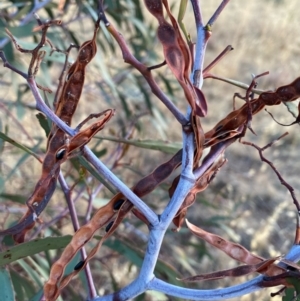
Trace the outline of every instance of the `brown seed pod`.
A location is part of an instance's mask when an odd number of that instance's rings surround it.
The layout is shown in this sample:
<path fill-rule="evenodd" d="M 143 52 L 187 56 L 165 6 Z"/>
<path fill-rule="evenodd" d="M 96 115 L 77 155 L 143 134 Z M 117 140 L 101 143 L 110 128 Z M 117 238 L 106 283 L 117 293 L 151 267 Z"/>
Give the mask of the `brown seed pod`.
<path fill-rule="evenodd" d="M 65 155 L 64 146 L 66 142 L 66 136 L 64 132 L 55 125 L 53 125 L 48 140 L 47 152 L 42 167 L 42 174 L 37 184 L 33 193 L 25 203 L 29 206 L 28 210 L 21 219 L 18 224 L 9 229 L 0 232 L 1 235 L 13 234 L 16 241 L 20 242 L 24 241 L 25 236 L 28 231 L 33 228 L 35 221 L 49 201 L 56 187 L 56 181 L 60 170 L 59 166 L 63 161 Z M 97 21 L 95 25 L 94 35 L 92 39 L 84 43 L 79 50 L 78 57 L 69 70 L 56 108 L 56 115 L 63 120 L 66 124 L 70 125 L 79 101 L 84 83 L 85 75 L 85 68 L 95 55 L 97 50 L 95 41 L 99 25 Z M 71 147 L 79 147 L 90 141 L 94 134 L 103 128 L 106 122 L 102 120 L 99 123 L 95 124 L 83 133 L 79 134 L 72 140 L 78 144 Z M 38 52 L 46 40 L 46 31 L 51 24 L 57 24 L 57 22 L 48 22 L 40 26 L 43 31 L 42 39 L 38 45 L 33 51 L 27 51 L 32 53 L 32 58 L 29 69 L 31 75 L 33 66 L 40 56 Z M 80 137 L 86 136 L 86 140 L 79 143 Z M 112 117 L 109 114 L 105 121 Z M 17 47 L 21 52 L 23 49 Z M 110 110 L 111 114 L 114 111 Z"/>

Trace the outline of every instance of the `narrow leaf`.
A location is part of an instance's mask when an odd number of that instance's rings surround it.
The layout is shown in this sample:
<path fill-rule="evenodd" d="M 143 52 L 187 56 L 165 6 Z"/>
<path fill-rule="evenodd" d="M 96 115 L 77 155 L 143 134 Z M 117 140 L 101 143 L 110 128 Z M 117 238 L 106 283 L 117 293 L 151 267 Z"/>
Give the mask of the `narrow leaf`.
<path fill-rule="evenodd" d="M 13 290 L 12 285 L 9 274 L 6 269 L 2 268 L 1 270 L 0 268 L 0 283 L 1 289 L 0 300 L 3 301 L 14 301 L 14 294 Z"/>
<path fill-rule="evenodd" d="M 0 266 L 6 265 L 19 259 L 36 254 L 40 252 L 52 249 L 60 249 L 65 247 L 71 240 L 72 236 L 68 235 L 67 236 L 57 237 L 46 237 L 48 238 L 37 239 L 17 245 L 7 250 L 0 253 Z"/>
<path fill-rule="evenodd" d="M 47 138 L 50 132 L 50 129 L 49 124 L 47 119 L 42 113 L 38 113 L 37 115 L 36 113 L 37 120 L 38 118 L 39 123 L 45 132 L 46 136 Z"/>
<path fill-rule="evenodd" d="M 9 143 L 26 152 L 34 157 L 39 161 L 41 162 L 41 160 L 38 155 L 25 146 L 17 142 L 6 135 L 4 133 L 0 132 L 0 139 L 1 139 Z"/>
<path fill-rule="evenodd" d="M 23 205 L 26 201 L 28 197 L 23 195 L 15 194 L 11 194 L 1 193 L 0 196 L 0 198 L 7 199 L 11 201 L 19 203 Z"/>
<path fill-rule="evenodd" d="M 101 183 L 110 191 L 114 194 L 115 194 L 115 189 L 106 181 L 105 180 L 95 169 L 91 166 L 90 165 L 84 157 L 80 156 L 78 158 L 81 165 L 86 169 Z"/>
<path fill-rule="evenodd" d="M 11 269 L 10 273 L 14 289 L 16 297 L 16 300 L 29 300 L 35 293 L 35 288 L 32 282 L 28 278 L 23 276 L 18 272 L 18 273 L 12 270 Z"/>
<path fill-rule="evenodd" d="M 121 138 L 107 137 L 97 137 L 100 139 L 112 141 L 120 143 L 123 143 L 146 149 L 157 150 L 161 151 L 165 153 L 174 154 L 178 152 L 182 147 L 182 143 L 180 142 L 156 141 L 158 140 L 129 140 Z"/>

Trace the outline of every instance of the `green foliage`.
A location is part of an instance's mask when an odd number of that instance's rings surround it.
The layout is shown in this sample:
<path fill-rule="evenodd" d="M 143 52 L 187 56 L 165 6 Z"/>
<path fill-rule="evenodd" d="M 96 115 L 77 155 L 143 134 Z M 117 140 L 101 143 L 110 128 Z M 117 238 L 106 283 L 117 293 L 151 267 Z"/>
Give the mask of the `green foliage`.
<path fill-rule="evenodd" d="M 22 258 L 24 258 L 28 256 L 32 256 L 38 253 L 54 249 L 58 249 L 63 248 L 70 242 L 72 236 L 64 236 L 62 237 L 47 237 L 42 239 L 38 239 L 32 240 L 16 246 L 10 248 L 5 251 L 0 253 L 0 266 L 3 266 Z"/>
<path fill-rule="evenodd" d="M 0 274 L 1 292 L 1 300 L 6 301 L 14 301 L 14 295 L 10 278 L 9 274 L 5 268 L 1 268 L 0 270 Z"/>
<path fill-rule="evenodd" d="M 151 140 L 137 140 L 137 141 L 132 139 L 130 140 L 120 138 L 110 137 L 101 137 L 100 139 L 117 142 L 122 143 L 129 145 L 133 145 L 133 146 L 147 149 L 152 150 L 157 150 L 166 153 L 173 154 L 173 155 L 179 151 L 182 147 L 182 143 L 178 142 L 174 142 Z"/>

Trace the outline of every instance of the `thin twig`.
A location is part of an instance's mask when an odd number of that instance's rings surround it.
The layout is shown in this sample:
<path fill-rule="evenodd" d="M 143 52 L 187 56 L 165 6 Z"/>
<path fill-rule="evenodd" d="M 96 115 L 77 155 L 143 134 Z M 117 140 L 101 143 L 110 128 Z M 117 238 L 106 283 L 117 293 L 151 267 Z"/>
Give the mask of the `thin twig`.
<path fill-rule="evenodd" d="M 185 117 L 174 104 L 163 92 L 157 84 L 152 75 L 150 70 L 133 55 L 128 46 L 124 38 L 107 19 L 105 15 L 104 11 L 101 11 L 101 18 L 105 25 L 108 30 L 117 42 L 122 52 L 123 58 L 125 62 L 131 65 L 142 74 L 149 85 L 153 94 L 157 96 L 164 104 L 170 111 L 178 121 L 180 124 L 184 125 L 188 123 L 188 121 Z"/>
<path fill-rule="evenodd" d="M 21 27 L 25 25 L 30 22 L 33 18 L 35 13 L 39 10 L 47 5 L 47 4 L 51 2 L 51 0 L 47 0 L 43 1 L 35 1 L 35 4 L 31 11 L 25 16 L 21 22 L 20 21 L 19 27 Z M 9 42 L 9 38 L 5 37 L 0 42 L 0 49 L 3 49 L 5 45 Z"/>
<path fill-rule="evenodd" d="M 252 116 L 252 110 L 250 101 L 251 99 L 250 94 L 253 93 L 252 91 L 257 85 L 256 79 L 265 75 L 269 74 L 268 70 L 267 72 L 262 73 L 258 75 L 253 78 L 251 84 L 250 84 L 248 89 L 246 90 L 246 94 L 245 99 L 248 106 L 247 119 L 247 124 L 246 124 L 248 128 L 249 128 L 252 133 L 256 135 L 256 134 L 252 128 L 251 126 Z"/>
<path fill-rule="evenodd" d="M 19 121 L 11 112 L 10 110 L 6 108 L 6 106 L 2 103 L 0 101 L 0 105 L 1 109 L 5 111 L 7 115 L 8 116 L 12 118 L 13 120 L 17 125 L 20 129 L 20 131 L 24 133 L 25 136 L 26 134 L 27 139 L 31 141 L 33 144 L 34 142 L 34 140 L 29 134 L 24 127 Z"/>
<path fill-rule="evenodd" d="M 194 16 L 197 29 L 198 28 L 203 27 L 202 14 L 201 15 L 200 1 L 198 0 L 191 0 L 191 3 L 193 8 Z"/>
<path fill-rule="evenodd" d="M 71 198 L 71 192 L 63 176 L 62 172 L 60 172 L 59 179 L 60 184 L 66 200 L 67 202 L 73 227 L 75 232 L 80 229 L 80 226 L 77 215 L 73 200 Z M 96 298 L 97 294 L 93 279 L 89 263 L 87 263 L 84 269 L 85 273 L 85 276 L 87 281 L 90 299 Z M 80 250 L 82 261 L 86 260 L 87 254 L 85 249 L 84 247 L 80 249 Z"/>
<path fill-rule="evenodd" d="M 3 62 L 3 66 L 22 76 L 23 78 L 27 79 L 27 74 L 16 68 L 9 63 L 5 56 L 4 52 L 0 50 L 0 58 L 1 58 Z"/>
<path fill-rule="evenodd" d="M 225 7 L 229 2 L 231 0 L 223 0 L 213 15 L 210 19 L 206 25 L 211 27 L 216 20 L 219 16 Z"/>
<path fill-rule="evenodd" d="M 228 45 L 212 62 L 206 67 L 204 68 L 203 73 L 203 77 L 206 78 L 206 73 L 208 73 L 220 60 L 224 58 L 226 54 L 227 54 L 234 49 L 231 45 Z"/>
<path fill-rule="evenodd" d="M 204 55 L 206 50 L 207 42 L 211 35 L 211 27 L 212 25 L 225 7 L 230 0 L 223 0 L 222 2 L 209 21 L 206 26 L 203 27 L 201 14 L 199 6 L 198 1 L 192 1 L 194 11 L 196 26 L 197 24 L 197 36 L 196 47 L 195 60 L 193 68 L 192 78 L 193 80 L 193 84 L 201 90 L 203 83 L 204 70 L 203 66 L 204 62 Z M 212 65 L 206 72 L 214 66 Z"/>
<path fill-rule="evenodd" d="M 243 89 L 246 90 L 249 88 L 249 85 L 246 84 L 232 79 L 224 78 L 220 76 L 216 76 L 216 75 L 210 73 L 206 73 L 205 75 L 205 79 L 209 79 L 208 78 L 219 80 L 228 83 L 232 85 L 234 85 Z M 252 92 L 259 95 L 266 91 L 259 89 L 252 89 Z"/>
<path fill-rule="evenodd" d="M 294 192 L 294 188 L 284 180 L 284 179 L 280 173 L 276 168 L 272 162 L 267 159 L 266 158 L 263 154 L 263 153 L 267 148 L 271 147 L 274 143 L 278 141 L 287 135 L 288 135 L 288 132 L 286 132 L 278 138 L 274 140 L 262 148 L 251 142 L 243 141 L 240 142 L 243 143 L 243 144 L 251 146 L 258 150 L 261 160 L 269 165 L 273 170 L 277 176 L 280 181 L 280 183 L 288 189 L 292 197 L 294 204 L 296 207 L 298 214 L 300 214 L 300 206 L 298 201 L 296 197 Z"/>

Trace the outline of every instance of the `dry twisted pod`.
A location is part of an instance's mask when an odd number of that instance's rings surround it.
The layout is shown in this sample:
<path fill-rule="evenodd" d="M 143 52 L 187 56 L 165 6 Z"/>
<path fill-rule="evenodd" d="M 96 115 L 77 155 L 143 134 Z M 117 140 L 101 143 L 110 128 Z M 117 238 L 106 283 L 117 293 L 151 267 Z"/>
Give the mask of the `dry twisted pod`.
<path fill-rule="evenodd" d="M 27 214 L 22 217 L 18 224 L 4 231 L 0 232 L 0 235 L 14 234 L 14 238 L 18 243 L 24 240 L 26 232 L 31 229 L 35 222 L 35 218 L 40 214 L 47 204 L 51 197 L 56 187 L 56 173 L 62 163 L 68 158 L 77 150 L 88 143 L 94 135 L 104 128 L 106 124 L 114 114 L 114 110 L 109 109 L 99 114 L 95 114 L 98 116 L 104 115 L 104 117 L 70 139 L 69 143 L 64 145 L 53 154 L 54 158 L 51 158 L 54 165 L 49 168 L 47 175 L 40 179 L 34 192 L 28 201 L 34 205 L 35 210 L 33 215 L 28 209 Z M 43 200 L 39 203 L 32 203 L 33 202 L 39 200 Z"/>
<path fill-rule="evenodd" d="M 289 287 L 293 286 L 293 282 L 289 280 L 296 279 L 298 283 L 299 281 L 300 275 L 299 270 L 295 271 L 289 270 L 281 274 L 272 276 L 265 276 L 260 284 L 263 287 L 272 287 L 280 285 L 284 285 L 285 287 Z M 296 300 L 298 299 L 294 299 L 292 300 Z"/>
<path fill-rule="evenodd" d="M 274 259 L 269 259 L 261 261 L 260 263 L 248 265 L 244 265 L 236 267 L 231 269 L 218 271 L 210 273 L 192 276 L 187 278 L 177 279 L 185 282 L 194 282 L 221 279 L 227 277 L 238 277 L 246 275 L 255 272 L 260 273 L 265 270 L 279 258 L 272 258 Z"/>
<path fill-rule="evenodd" d="M 205 146 L 210 146 L 221 141 L 231 138 L 233 133 L 241 126 L 246 124 L 248 119 L 248 109 L 250 105 L 252 115 L 256 114 L 260 111 L 266 106 L 278 105 L 282 102 L 290 102 L 295 100 L 300 97 L 300 76 L 288 85 L 283 86 L 279 87 L 276 91 L 272 92 L 264 92 L 260 94 L 258 98 L 249 101 L 249 103 L 245 103 L 241 108 L 234 111 L 228 114 L 225 118 L 218 122 L 214 128 L 205 134 Z M 299 113 L 298 117 L 296 119 L 292 124 L 300 122 L 300 107 L 298 107 Z"/>
<path fill-rule="evenodd" d="M 259 256 L 255 255 L 251 253 L 245 248 L 239 244 L 230 242 L 219 236 L 208 232 L 192 224 L 186 220 L 186 224 L 192 233 L 197 236 L 204 240 L 213 246 L 219 249 L 225 253 L 232 258 L 243 263 L 250 265 L 256 265 L 265 261 L 265 259 Z M 261 266 L 259 272 L 269 276 L 273 275 L 277 275 L 282 273 L 286 270 L 282 268 L 273 264 L 265 266 Z"/>
<path fill-rule="evenodd" d="M 122 199 L 122 195 L 118 194 L 106 205 L 99 209 L 90 221 L 79 229 L 74 235 L 71 242 L 67 246 L 61 256 L 53 265 L 50 272 L 49 279 L 44 286 L 44 295 L 47 301 L 52 301 L 56 300 L 60 293 L 61 289 L 66 286 L 69 281 L 81 270 L 96 253 L 101 246 L 105 238 L 106 238 L 115 230 L 116 226 L 120 223 L 124 216 L 130 211 L 132 207 L 131 203 Z M 96 230 L 111 222 L 114 218 L 117 212 L 121 212 L 120 218 L 117 216 L 115 223 L 115 227 L 111 227 L 85 260 L 80 266 L 77 265 L 73 273 L 72 273 L 62 280 L 63 274 L 66 266 L 80 249 L 89 241 L 91 240 Z"/>
<path fill-rule="evenodd" d="M 180 32 L 178 24 L 176 20 L 171 13 L 168 4 L 167 0 L 144 0 L 145 4 L 150 13 L 158 20 L 159 25 L 157 31 L 157 35 L 163 47 L 164 56 L 167 64 L 183 89 L 186 98 L 192 108 L 191 123 L 196 140 L 195 164 L 198 164 L 199 159 L 201 158 L 204 145 L 204 133 L 200 121 L 197 117 L 202 117 L 206 115 L 207 111 L 207 107 L 205 98 L 203 94 L 200 90 L 193 86 L 189 78 L 191 69 L 192 60 L 190 51 Z M 162 2 L 165 7 L 168 15 L 172 23 L 172 25 L 167 22 L 163 15 L 163 9 Z"/>
<path fill-rule="evenodd" d="M 164 56 L 167 64 L 183 89 L 186 97 L 193 111 L 199 116 L 203 117 L 207 113 L 202 109 L 206 110 L 206 105 L 203 93 L 199 100 L 192 84 L 189 79 L 190 70 L 192 61 L 189 49 L 180 32 L 178 24 L 176 20 L 171 13 L 166 0 L 163 1 L 163 3 L 167 11 L 169 18 L 171 19 L 172 25 L 166 21 L 163 14 L 162 0 L 144 0 L 145 4 L 150 13 L 157 18 L 159 25 L 157 31 L 157 35 L 163 47 Z"/>
<path fill-rule="evenodd" d="M 201 90 L 192 84 L 190 80 L 190 75 L 193 62 L 193 56 L 190 49 L 183 38 L 176 19 L 172 14 L 169 7 L 167 0 L 163 0 L 163 3 L 166 9 L 169 18 L 170 18 L 173 28 L 175 31 L 177 40 L 181 50 L 184 60 L 185 66 L 183 74 L 184 74 L 184 79 L 188 87 L 191 91 L 190 92 L 192 95 L 193 99 L 188 102 L 195 102 L 195 107 L 193 110 L 195 114 L 201 117 L 206 116 L 207 112 L 207 105 L 205 97 Z"/>
<path fill-rule="evenodd" d="M 65 157 L 71 157 L 75 151 L 80 149 L 84 146 L 89 143 L 92 138 L 101 130 L 103 129 L 106 124 L 111 118 L 116 111 L 112 109 L 108 109 L 98 114 L 92 114 L 81 123 L 77 128 L 78 129 L 91 118 L 97 118 L 103 116 L 103 118 L 96 122 L 95 122 L 87 128 L 81 131 L 74 136 L 70 138 L 68 142 L 57 150 L 56 155 L 56 159 L 60 160 Z"/>
<path fill-rule="evenodd" d="M 29 206 L 28 210 L 16 225 L 6 230 L 0 232 L 0 235 L 13 234 L 15 241 L 20 242 L 24 241 L 25 235 L 34 225 L 37 218 L 43 210 L 49 201 L 56 187 L 56 183 L 60 168 L 60 157 L 57 158 L 57 151 L 65 145 L 66 139 L 65 133 L 54 124 L 52 127 L 51 132 L 48 138 L 47 152 L 45 156 L 42 168 L 42 174 L 35 188 L 33 193 L 25 203 Z M 85 76 L 85 69 L 88 63 L 92 60 L 95 55 L 97 50 L 96 45 L 96 36 L 99 26 L 99 22 L 96 22 L 93 38 L 82 45 L 79 50 L 77 58 L 68 71 L 64 85 L 55 111 L 56 115 L 62 119 L 66 124 L 70 125 L 82 92 Z M 36 47 L 32 52 L 33 58 L 31 62 L 29 70 L 31 70 L 36 58 Z M 48 24 L 42 25 L 43 33 L 42 41 L 44 41 L 47 28 L 49 27 Z M 42 47 L 39 42 L 39 48 Z M 53 170 L 53 165 L 56 168 Z"/>

